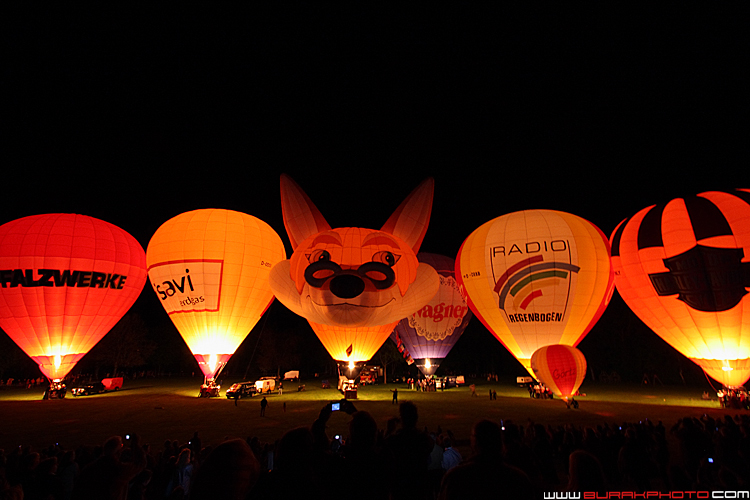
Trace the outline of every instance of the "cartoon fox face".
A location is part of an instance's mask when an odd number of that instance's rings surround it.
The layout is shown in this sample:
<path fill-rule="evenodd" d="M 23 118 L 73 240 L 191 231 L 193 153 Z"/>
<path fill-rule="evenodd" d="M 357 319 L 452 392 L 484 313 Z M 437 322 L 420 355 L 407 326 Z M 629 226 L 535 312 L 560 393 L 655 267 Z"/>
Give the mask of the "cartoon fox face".
<path fill-rule="evenodd" d="M 419 263 L 416 254 L 427 228 L 432 202 L 433 182 L 430 178 L 413 191 L 380 230 L 361 228 L 331 228 L 299 186 L 287 176 L 281 176 L 282 208 L 286 228 L 294 249 L 293 257 L 274 266 L 269 277 L 273 294 L 289 309 L 314 323 L 345 327 L 370 327 L 396 322 L 427 304 L 438 290 L 440 277 L 429 265 Z"/>

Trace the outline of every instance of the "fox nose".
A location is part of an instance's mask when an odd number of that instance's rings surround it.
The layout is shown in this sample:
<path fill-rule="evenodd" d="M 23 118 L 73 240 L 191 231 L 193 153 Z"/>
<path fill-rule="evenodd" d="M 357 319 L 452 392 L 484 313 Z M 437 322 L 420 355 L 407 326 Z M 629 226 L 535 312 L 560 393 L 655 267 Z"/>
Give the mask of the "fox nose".
<path fill-rule="evenodd" d="M 350 299 L 358 296 L 365 290 L 365 282 L 358 276 L 354 274 L 340 274 L 331 279 L 330 284 L 330 291 L 336 296 L 343 299 Z"/>

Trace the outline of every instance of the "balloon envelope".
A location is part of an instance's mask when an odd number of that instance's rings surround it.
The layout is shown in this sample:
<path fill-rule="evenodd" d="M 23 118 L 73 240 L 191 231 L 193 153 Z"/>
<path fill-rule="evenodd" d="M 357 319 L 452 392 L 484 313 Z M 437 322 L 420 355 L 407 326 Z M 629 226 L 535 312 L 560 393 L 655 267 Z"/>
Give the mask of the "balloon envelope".
<path fill-rule="evenodd" d="M 574 347 L 566 345 L 549 345 L 541 348 L 534 352 L 531 358 L 531 366 L 536 378 L 547 386 L 557 396 L 567 399 L 577 392 L 585 377 L 587 366 L 586 360 L 581 351 Z"/>
<path fill-rule="evenodd" d="M 750 278 L 750 190 L 738 190 L 731 192 L 708 192 L 689 197 L 674 199 L 665 204 L 648 207 L 618 225 L 612 236 L 612 256 L 617 288 L 624 301 L 643 322 L 674 348 L 703 368 L 708 375 L 727 386 L 740 386 L 750 378 L 750 299 L 747 294 Z"/>
<path fill-rule="evenodd" d="M 456 276 L 473 312 L 498 339 L 522 364 L 533 375 L 530 364 L 531 355 L 540 347 L 553 344 L 577 345 L 598 320 L 609 302 L 614 288 L 608 240 L 595 225 L 575 215 L 551 210 L 527 210 L 501 216 L 480 226 L 463 243 L 456 260 Z"/>
<path fill-rule="evenodd" d="M 105 221 L 78 214 L 47 214 L 26 217 L 0 225 L 0 326 L 40 367 L 43 374 L 51 379 L 62 379 L 85 354 L 112 328 L 134 303 L 143 288 L 146 278 L 145 254 L 139 243 L 127 232 Z"/>
<path fill-rule="evenodd" d="M 472 316 L 455 280 L 455 260 L 445 256 L 427 253 L 418 253 L 418 260 L 431 266 L 437 271 L 440 278 L 440 285 L 438 291 L 429 303 L 410 316 L 399 321 L 394 330 L 423 374 L 428 375 L 434 374 L 440 363 L 447 355 L 460 337 L 468 324 Z"/>
<path fill-rule="evenodd" d="M 287 308 L 306 319 L 333 359 L 349 366 L 369 360 L 385 342 L 398 321 L 427 304 L 438 289 L 439 281 L 437 274 L 429 265 L 418 263 L 416 253 L 426 232 L 432 205 L 433 182 L 430 178 L 418 186 L 401 204 L 380 230 L 355 227 L 332 228 L 302 189 L 287 176 L 281 176 L 282 209 L 286 231 L 295 250 L 290 259 L 281 262 L 272 269 L 270 281 L 274 294 Z"/>
<path fill-rule="evenodd" d="M 273 299 L 267 277 L 272 266 L 285 258 L 285 250 L 279 235 L 266 223 L 248 214 L 222 209 L 202 209 L 181 214 L 164 223 L 152 237 L 147 250 L 148 274 L 154 291 L 198 362 L 205 376 L 212 379 L 228 360 L 258 321 Z"/>

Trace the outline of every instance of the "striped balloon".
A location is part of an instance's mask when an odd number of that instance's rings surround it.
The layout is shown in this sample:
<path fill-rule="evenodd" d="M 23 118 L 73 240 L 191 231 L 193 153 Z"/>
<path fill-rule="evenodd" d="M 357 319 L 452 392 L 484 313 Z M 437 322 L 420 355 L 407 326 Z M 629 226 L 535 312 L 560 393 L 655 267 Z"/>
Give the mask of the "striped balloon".
<path fill-rule="evenodd" d="M 675 199 L 665 204 L 647 207 L 619 224 L 611 236 L 612 257 L 616 286 L 623 299 L 640 319 L 670 345 L 697 364 L 711 377 L 727 386 L 740 386 L 750 378 L 750 299 L 746 291 L 750 284 L 750 190 L 737 190 L 729 192 L 707 192 L 694 196 Z"/>
<path fill-rule="evenodd" d="M 531 358 L 531 366 L 536 378 L 543 383 L 556 395 L 566 400 L 575 394 L 585 378 L 587 366 L 586 360 L 582 352 L 573 346 L 556 344 L 543 347 L 534 352 Z"/>

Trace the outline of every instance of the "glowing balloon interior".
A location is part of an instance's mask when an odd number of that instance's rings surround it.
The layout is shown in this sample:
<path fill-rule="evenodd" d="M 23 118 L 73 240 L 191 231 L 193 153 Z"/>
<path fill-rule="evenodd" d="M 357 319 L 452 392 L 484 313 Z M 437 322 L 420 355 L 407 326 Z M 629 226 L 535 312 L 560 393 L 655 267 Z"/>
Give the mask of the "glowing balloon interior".
<path fill-rule="evenodd" d="M 62 379 L 85 354 L 112 328 L 134 303 L 143 288 L 146 278 L 145 254 L 139 243 L 127 232 L 109 223 L 88 216 L 72 214 L 46 214 L 26 217 L 9 222 L 0 227 L 0 326 L 39 366 L 43 374 L 51 380 Z"/>
<path fill-rule="evenodd" d="M 432 376 L 460 337 L 471 319 L 472 315 L 458 287 L 455 277 L 455 260 L 449 257 L 426 253 L 419 253 L 417 257 L 420 262 L 427 263 L 438 272 L 440 283 L 438 291 L 429 303 L 407 318 L 400 320 L 395 329 L 399 338 L 424 375 Z"/>
<path fill-rule="evenodd" d="M 750 379 L 750 300 L 747 295 L 750 279 L 750 190 L 738 190 L 731 192 L 708 192 L 690 197 L 675 199 L 665 204 L 645 208 L 619 225 L 612 234 L 612 254 L 617 288 L 626 303 L 643 322 L 674 348 L 703 368 L 708 375 L 727 386 L 740 386 Z"/>
<path fill-rule="evenodd" d="M 534 352 L 531 358 L 531 367 L 536 378 L 543 383 L 556 395 L 566 400 L 576 394 L 585 377 L 587 366 L 586 360 L 581 351 L 574 347 L 566 345 L 549 345 L 541 348 Z"/>
<path fill-rule="evenodd" d="M 456 277 L 472 311 L 533 376 L 529 359 L 539 347 L 554 344 L 577 345 L 597 321 L 609 303 L 614 287 L 608 240 L 595 225 L 575 215 L 551 210 L 527 210 L 501 216 L 486 223 L 474 231 L 463 243 L 456 260 Z"/>
<path fill-rule="evenodd" d="M 272 291 L 288 309 L 307 319 L 320 340 L 334 359 L 343 363 L 368 361 L 382 345 L 398 321 L 425 306 L 439 288 L 438 274 L 428 265 L 419 263 L 416 254 L 427 230 L 433 197 L 433 181 L 429 178 L 410 194 L 380 230 L 361 228 L 331 228 L 312 202 L 296 183 L 286 176 L 281 177 L 281 199 L 285 226 L 294 250 L 290 259 L 281 262 L 272 269 L 270 279 Z"/>
<path fill-rule="evenodd" d="M 222 209 L 202 209 L 181 214 L 165 222 L 152 237 L 147 250 L 148 274 L 154 291 L 198 362 L 206 378 L 214 378 L 255 325 L 274 298 L 268 283 L 268 275 L 272 266 L 286 258 L 284 246 L 278 234 L 266 223 L 248 214 Z"/>

